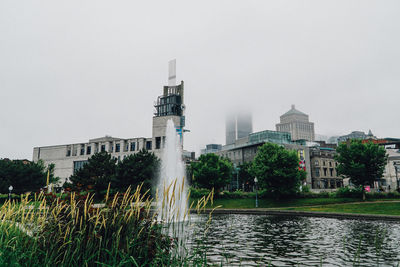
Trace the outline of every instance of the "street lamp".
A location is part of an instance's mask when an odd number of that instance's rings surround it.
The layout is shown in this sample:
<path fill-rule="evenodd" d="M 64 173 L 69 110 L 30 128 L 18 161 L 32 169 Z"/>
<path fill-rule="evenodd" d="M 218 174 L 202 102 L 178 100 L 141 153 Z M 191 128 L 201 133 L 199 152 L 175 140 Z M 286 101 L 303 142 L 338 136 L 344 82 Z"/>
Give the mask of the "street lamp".
<path fill-rule="evenodd" d="M 257 188 L 258 190 L 257 185 L 258 180 L 256 176 L 254 179 L 256 191 L 256 203 L 255 204 L 257 209 L 258 207 L 258 192 Z"/>
<path fill-rule="evenodd" d="M 13 187 L 11 184 L 8 189 L 9 189 L 9 200 L 11 200 L 11 193 L 13 189 Z"/>
<path fill-rule="evenodd" d="M 397 187 L 397 191 L 400 192 L 399 187 L 398 172 L 399 163 L 397 162 L 393 162 L 393 163 L 395 170 L 396 177 Z"/>
<path fill-rule="evenodd" d="M 240 167 L 237 167 L 236 170 L 236 180 L 237 190 L 239 190 L 239 178 L 238 180 L 239 175 Z"/>

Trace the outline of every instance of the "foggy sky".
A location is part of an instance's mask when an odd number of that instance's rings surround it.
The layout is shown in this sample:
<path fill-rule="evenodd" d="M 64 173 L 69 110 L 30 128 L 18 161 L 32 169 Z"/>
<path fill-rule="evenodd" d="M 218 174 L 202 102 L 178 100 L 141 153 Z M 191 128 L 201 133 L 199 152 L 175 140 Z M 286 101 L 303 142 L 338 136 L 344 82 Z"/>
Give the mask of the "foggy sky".
<path fill-rule="evenodd" d="M 191 131 L 185 135 L 185 149 L 198 151 L 208 143 L 225 143 L 225 112 L 234 109 L 250 109 L 253 114 L 253 131 L 274 129 L 281 115 L 290 109 L 291 104 L 295 104 L 297 109 L 308 114 L 315 127 L 316 134 L 332 135 L 347 134 L 354 130 L 371 131 L 379 137 L 400 137 L 398 118 L 400 91 L 400 1 L 392 1 L 263 1 L 186 1 L 29 1 L 1 0 L 0 5 L 0 158 L 32 158 L 32 147 L 86 142 L 90 139 L 110 135 L 123 138 L 150 137 L 154 103 L 167 81 L 169 60 L 177 58 L 177 81 L 185 80 L 186 124 Z"/>

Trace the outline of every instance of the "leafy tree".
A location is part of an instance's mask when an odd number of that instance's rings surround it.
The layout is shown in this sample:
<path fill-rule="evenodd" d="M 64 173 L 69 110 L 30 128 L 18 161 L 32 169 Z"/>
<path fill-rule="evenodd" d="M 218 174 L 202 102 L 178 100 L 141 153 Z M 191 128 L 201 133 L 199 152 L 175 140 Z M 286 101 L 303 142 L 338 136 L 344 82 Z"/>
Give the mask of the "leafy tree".
<path fill-rule="evenodd" d="M 299 191 L 301 181 L 305 179 L 306 173 L 299 169 L 299 159 L 295 151 L 287 150 L 283 147 L 270 143 L 266 143 L 258 149 L 251 168 L 251 173 L 258 178 L 260 187 L 264 189 L 273 196 L 277 198 L 293 195 Z"/>
<path fill-rule="evenodd" d="M 240 184 L 244 184 L 244 190 L 247 191 L 251 191 L 253 187 L 254 183 L 254 177 L 251 171 L 252 162 L 246 162 L 239 166 L 239 182 Z"/>
<path fill-rule="evenodd" d="M 47 177 L 47 170 L 42 161 L 36 163 L 27 161 L 15 160 L 2 159 L 0 162 L 0 192 L 6 193 L 8 192 L 8 188 L 11 184 L 13 187 L 13 193 L 19 194 L 32 191 L 37 191 L 46 185 Z M 54 182 L 57 180 L 52 173 L 54 169 L 54 165 L 49 165 L 50 173 L 50 182 Z"/>
<path fill-rule="evenodd" d="M 371 185 L 382 176 L 387 160 L 387 156 L 384 147 L 378 145 L 371 142 L 364 143 L 360 140 L 353 140 L 347 143 L 342 143 L 338 146 L 337 151 L 338 153 L 335 158 L 338 163 L 337 170 L 338 174 L 349 177 L 351 182 L 356 185 L 364 188 L 365 185 Z M 365 190 L 363 189 L 363 198 L 365 201 Z"/>
<path fill-rule="evenodd" d="M 116 159 L 112 158 L 110 154 L 106 152 L 101 152 L 95 154 L 89 158 L 87 163 L 80 169 L 68 179 L 71 181 L 64 184 L 64 188 L 70 187 L 75 190 L 93 190 L 98 197 L 104 194 L 108 187 L 108 184 L 111 183 L 114 187 L 115 183 Z"/>
<path fill-rule="evenodd" d="M 139 185 L 143 183 L 142 190 L 143 188 L 144 192 L 151 188 L 152 182 L 155 178 L 157 174 L 160 162 L 158 158 L 152 153 L 144 149 L 143 149 L 137 153 L 128 156 L 118 163 L 116 170 L 116 185 L 117 189 L 121 191 L 125 191 L 130 185 L 133 191 Z"/>
<path fill-rule="evenodd" d="M 193 162 L 191 165 L 192 172 L 194 177 L 193 182 L 194 186 L 200 188 L 214 189 L 218 190 L 223 187 L 230 183 L 232 176 L 232 172 L 233 168 L 232 164 L 229 160 L 210 153 L 210 154 L 201 155 L 198 162 Z"/>

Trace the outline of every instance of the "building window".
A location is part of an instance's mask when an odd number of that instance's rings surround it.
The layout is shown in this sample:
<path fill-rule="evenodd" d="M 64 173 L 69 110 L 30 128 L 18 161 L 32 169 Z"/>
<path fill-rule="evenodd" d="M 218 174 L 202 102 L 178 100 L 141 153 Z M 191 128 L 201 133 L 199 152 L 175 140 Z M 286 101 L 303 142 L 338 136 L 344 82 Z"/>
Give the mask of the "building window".
<path fill-rule="evenodd" d="M 323 168 L 324 173 L 324 177 L 328 176 L 327 175 L 327 168 Z"/>
<path fill-rule="evenodd" d="M 146 141 L 146 149 L 148 150 L 152 150 L 152 141 Z"/>
<path fill-rule="evenodd" d="M 71 149 L 68 149 L 66 155 L 67 157 L 71 156 Z"/>
<path fill-rule="evenodd" d="M 86 154 L 89 155 L 91 154 L 91 146 L 88 146 L 87 149 Z"/>
<path fill-rule="evenodd" d="M 115 147 L 115 152 L 120 152 L 120 145 L 118 142 Z"/>
<path fill-rule="evenodd" d="M 316 168 L 315 173 L 315 177 L 320 177 L 320 169 L 318 168 Z"/>
<path fill-rule="evenodd" d="M 135 151 L 135 147 L 136 143 L 134 142 L 133 141 L 130 145 L 130 151 Z"/>
<path fill-rule="evenodd" d="M 332 162 L 329 162 L 329 167 L 332 167 Z"/>
<path fill-rule="evenodd" d="M 156 149 L 160 149 L 161 147 L 161 137 L 156 137 L 155 142 L 156 140 Z"/>
<path fill-rule="evenodd" d="M 125 141 L 125 146 L 124 150 L 125 152 L 129 150 L 129 143 Z"/>
<path fill-rule="evenodd" d="M 319 161 L 317 159 L 315 162 L 315 166 L 319 166 Z"/>
<path fill-rule="evenodd" d="M 333 168 L 330 168 L 330 176 L 333 177 Z"/>
<path fill-rule="evenodd" d="M 82 147 L 81 145 L 80 154 L 80 155 L 84 155 L 85 153 L 85 149 L 84 144 Z"/>
<path fill-rule="evenodd" d="M 101 145 L 101 152 L 105 152 L 105 145 Z"/>
<path fill-rule="evenodd" d="M 89 161 L 85 160 L 83 161 L 75 161 L 73 162 L 74 166 L 73 173 L 74 171 L 74 174 L 80 169 L 84 166 L 83 165 L 87 163 Z"/>

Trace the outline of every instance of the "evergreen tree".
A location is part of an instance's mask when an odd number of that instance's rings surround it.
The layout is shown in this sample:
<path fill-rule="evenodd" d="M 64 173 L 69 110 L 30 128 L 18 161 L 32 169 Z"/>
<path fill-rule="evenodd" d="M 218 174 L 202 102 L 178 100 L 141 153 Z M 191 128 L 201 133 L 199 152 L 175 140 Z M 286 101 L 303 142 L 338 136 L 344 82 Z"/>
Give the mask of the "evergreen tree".
<path fill-rule="evenodd" d="M 137 153 L 128 156 L 118 163 L 116 170 L 116 188 L 120 191 L 125 191 L 130 185 L 134 191 L 137 186 L 143 184 L 142 188 L 143 192 L 150 190 L 158 172 L 160 161 L 153 153 L 151 153 L 144 149 L 143 149 Z"/>
<path fill-rule="evenodd" d="M 95 154 L 89 158 L 87 163 L 80 169 L 68 179 L 71 181 L 64 184 L 64 188 L 70 187 L 75 190 L 91 190 L 95 192 L 97 196 L 104 195 L 106 191 L 109 183 L 111 183 L 111 187 L 115 189 L 116 182 L 115 184 L 116 159 L 112 158 L 111 154 L 105 152 L 101 152 Z"/>

